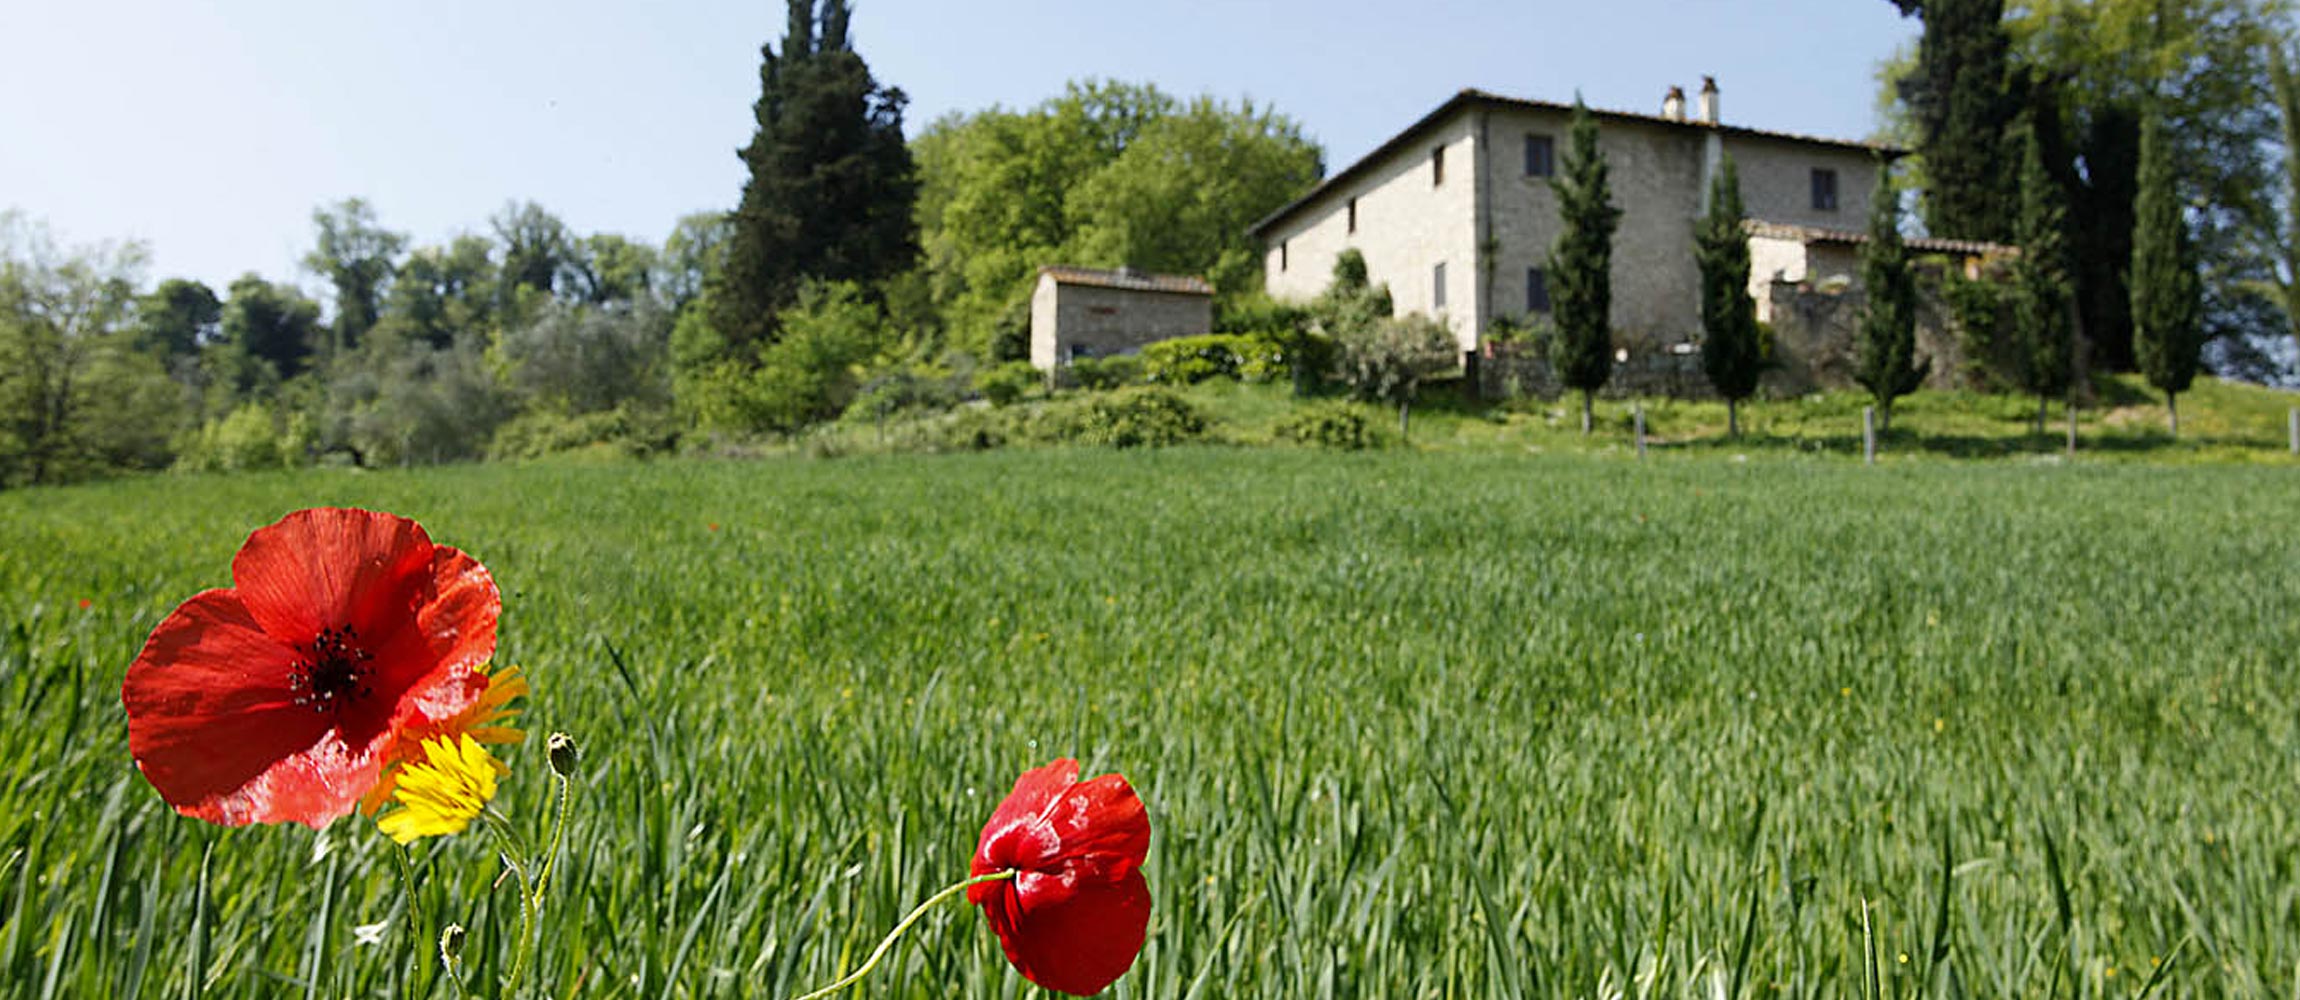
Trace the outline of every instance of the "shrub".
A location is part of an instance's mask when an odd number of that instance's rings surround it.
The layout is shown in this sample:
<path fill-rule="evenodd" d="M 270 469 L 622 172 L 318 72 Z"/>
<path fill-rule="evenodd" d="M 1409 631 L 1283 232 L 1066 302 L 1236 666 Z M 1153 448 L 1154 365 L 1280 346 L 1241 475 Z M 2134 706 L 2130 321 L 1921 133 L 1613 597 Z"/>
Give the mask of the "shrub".
<path fill-rule="evenodd" d="M 1145 381 L 1158 384 L 1194 384 L 1216 377 L 1227 377 L 1260 382 L 1284 376 L 1287 371 L 1286 352 L 1277 340 L 1262 335 L 1210 334 L 1159 341 L 1144 347 L 1141 353 Z"/>
<path fill-rule="evenodd" d="M 574 415 L 565 415 L 548 411 L 529 412 L 513 419 L 498 427 L 487 453 L 491 460 L 521 460 L 590 449 L 623 456 L 642 457 L 672 449 L 677 443 L 677 433 L 666 411 L 621 407 L 611 410 Z"/>
<path fill-rule="evenodd" d="M 1071 442 L 1120 448 L 1172 446 L 1200 439 L 1206 430 L 1206 420 L 1194 406 L 1169 390 L 1155 387 L 1135 387 L 1080 400 L 1070 411 L 1052 416 L 1051 436 Z"/>
<path fill-rule="evenodd" d="M 1116 355 L 1105 358 L 1081 358 L 1070 363 L 1066 370 L 1071 381 L 1079 388 L 1090 390 L 1107 390 L 1141 381 L 1144 375 L 1144 361 L 1139 355 Z"/>
<path fill-rule="evenodd" d="M 1368 447 L 1371 441 L 1366 420 L 1358 410 L 1342 403 L 1332 402 L 1296 410 L 1280 421 L 1273 430 L 1279 440 L 1312 446 L 1342 450 L 1359 450 Z"/>
<path fill-rule="evenodd" d="M 284 468 L 300 464 L 311 441 L 310 420 L 299 413 L 284 423 L 262 402 L 243 403 L 221 419 L 209 421 L 185 437 L 175 467 L 189 471 L 229 471 Z"/>
<path fill-rule="evenodd" d="M 1020 400 L 1044 382 L 1044 373 L 1025 361 L 1011 361 L 977 372 L 973 379 L 973 389 L 995 407 L 1004 407 Z"/>

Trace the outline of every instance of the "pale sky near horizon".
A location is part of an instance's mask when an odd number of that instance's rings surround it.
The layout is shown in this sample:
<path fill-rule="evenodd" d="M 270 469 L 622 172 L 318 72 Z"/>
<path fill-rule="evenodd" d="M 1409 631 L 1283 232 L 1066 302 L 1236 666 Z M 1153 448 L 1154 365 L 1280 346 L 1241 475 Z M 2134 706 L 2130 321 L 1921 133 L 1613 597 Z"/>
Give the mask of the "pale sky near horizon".
<path fill-rule="evenodd" d="M 349 196 L 366 197 L 385 225 L 424 245 L 487 229 L 487 218 L 510 200 L 536 200 L 579 232 L 617 232 L 658 244 L 683 213 L 732 207 L 744 177 L 734 150 L 749 139 L 760 44 L 780 39 L 785 3 L 719 0 L 641 4 L 580 0 L 403 0 L 357 3 L 334 0 L 0 0 L 0 210 L 19 209 L 69 246 L 135 238 L 151 249 L 150 279 L 188 275 L 222 290 L 247 270 L 320 290 L 298 262 L 312 242 L 312 209 Z M 1314 0 L 1113 4 L 854 0 L 854 42 L 879 80 L 909 94 L 908 133 L 949 112 L 1033 105 L 1088 76 L 1150 82 L 1175 95 L 1254 99 L 1296 119 L 1325 148 L 1328 173 L 1339 170 L 1465 86 L 1536 99 L 1570 100 L 1578 88 L 1594 107 L 1652 112 L 1670 83 L 1695 91 L 1704 72 L 1720 79 L 1724 120 L 1733 124 L 1853 139 L 1875 131 L 1875 67 L 1919 31 L 1885 0 L 1614 0 L 1610 3 Z"/>

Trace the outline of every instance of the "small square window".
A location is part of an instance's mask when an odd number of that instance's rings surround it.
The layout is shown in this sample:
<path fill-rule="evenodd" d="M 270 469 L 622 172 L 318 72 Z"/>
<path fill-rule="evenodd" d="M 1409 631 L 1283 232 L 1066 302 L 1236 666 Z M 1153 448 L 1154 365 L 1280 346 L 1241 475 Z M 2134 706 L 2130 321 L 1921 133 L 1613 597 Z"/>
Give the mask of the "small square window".
<path fill-rule="evenodd" d="M 1445 169 L 1445 147 L 1441 146 L 1432 150 L 1433 186 L 1443 185 Z"/>
<path fill-rule="evenodd" d="M 1526 310 L 1531 313 L 1548 313 L 1551 309 L 1551 302 L 1544 269 L 1537 267 L 1527 269 L 1526 278 Z"/>
<path fill-rule="evenodd" d="M 1347 233 L 1356 234 L 1358 227 L 1358 200 L 1353 197 L 1347 201 Z"/>
<path fill-rule="evenodd" d="M 1834 169 L 1816 168 L 1811 171 L 1811 201 L 1813 210 L 1835 212 L 1838 208 L 1838 176 Z"/>
<path fill-rule="evenodd" d="M 1555 170 L 1555 153 L 1553 137 L 1545 134 L 1526 134 L 1524 145 L 1524 172 L 1526 177 L 1552 177 Z"/>
<path fill-rule="evenodd" d="M 1440 261 L 1433 268 L 1433 309 L 1443 310 L 1446 305 L 1446 264 Z"/>

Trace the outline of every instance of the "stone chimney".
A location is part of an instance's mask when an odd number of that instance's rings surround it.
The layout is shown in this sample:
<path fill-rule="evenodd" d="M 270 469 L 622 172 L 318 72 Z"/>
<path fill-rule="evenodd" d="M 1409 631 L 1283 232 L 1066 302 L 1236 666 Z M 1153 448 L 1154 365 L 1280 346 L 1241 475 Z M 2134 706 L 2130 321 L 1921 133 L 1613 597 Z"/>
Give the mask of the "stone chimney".
<path fill-rule="evenodd" d="M 1685 96 L 1682 87 L 1671 85 L 1668 90 L 1662 103 L 1662 117 L 1671 121 L 1681 122 L 1685 120 Z"/>
<path fill-rule="evenodd" d="M 1719 92 L 1714 76 L 1704 75 L 1702 88 L 1699 93 L 1698 112 L 1701 123 L 1714 125 L 1719 123 Z"/>

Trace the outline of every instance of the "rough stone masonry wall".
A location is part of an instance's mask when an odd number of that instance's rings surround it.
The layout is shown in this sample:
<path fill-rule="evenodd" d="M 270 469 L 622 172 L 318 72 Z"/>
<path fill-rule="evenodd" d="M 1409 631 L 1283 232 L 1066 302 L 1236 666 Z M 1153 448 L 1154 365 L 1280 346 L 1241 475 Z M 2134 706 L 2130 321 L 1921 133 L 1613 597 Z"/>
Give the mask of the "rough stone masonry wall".
<path fill-rule="evenodd" d="M 1051 329 L 1041 325 L 1034 299 L 1032 364 L 1051 370 L 1056 364 L 1066 364 L 1077 347 L 1095 358 L 1136 351 L 1150 342 L 1211 332 L 1212 301 L 1210 296 L 1111 288 L 1079 284 L 1053 284 Z"/>
<path fill-rule="evenodd" d="M 1774 282 L 1771 291 L 1775 368 L 1763 377 L 1759 392 L 1777 397 L 1803 395 L 1817 390 L 1857 388 L 1855 338 L 1866 304 L 1865 292 L 1857 286 L 1834 291 L 1788 282 Z M 1920 291 L 1916 340 L 1916 357 L 1933 361 L 1924 386 L 1935 389 L 1958 388 L 1965 363 L 1949 312 L 1937 294 L 1928 289 Z"/>

